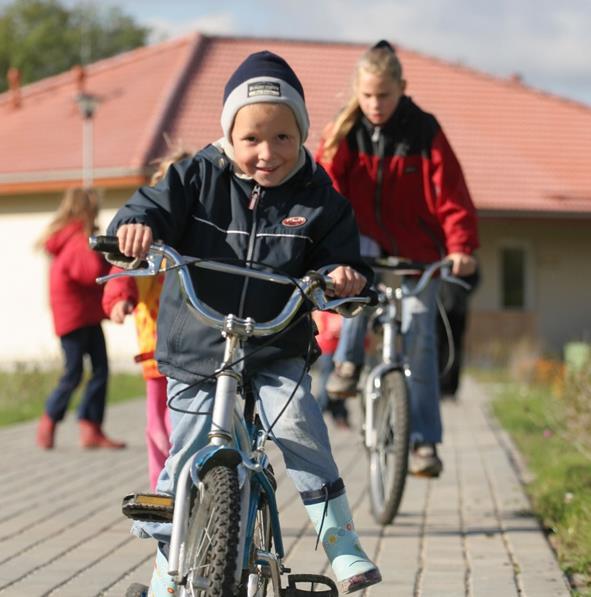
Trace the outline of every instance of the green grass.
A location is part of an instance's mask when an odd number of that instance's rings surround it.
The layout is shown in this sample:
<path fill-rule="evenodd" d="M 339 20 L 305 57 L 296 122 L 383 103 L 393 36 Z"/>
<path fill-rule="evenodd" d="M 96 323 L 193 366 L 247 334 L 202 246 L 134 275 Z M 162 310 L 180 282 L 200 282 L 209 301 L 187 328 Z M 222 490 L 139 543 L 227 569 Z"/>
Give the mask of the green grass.
<path fill-rule="evenodd" d="M 61 371 L 56 370 L 46 371 L 21 365 L 11 372 L 0 371 L 0 427 L 37 418 L 42 414 L 45 400 L 58 381 Z M 107 399 L 108 405 L 145 395 L 145 383 L 140 373 L 114 373 L 110 375 Z M 74 410 L 78 403 L 86 377 L 73 396 L 70 406 L 70 410 Z"/>
<path fill-rule="evenodd" d="M 591 597 L 591 455 L 574 440 L 569 428 L 564 401 L 553 396 L 548 388 L 504 383 L 493 403 L 494 412 L 502 425 L 511 435 L 524 458 L 534 479 L 527 487 L 533 507 L 549 534 L 549 538 L 556 550 L 562 568 L 575 587 L 575 595 Z"/>

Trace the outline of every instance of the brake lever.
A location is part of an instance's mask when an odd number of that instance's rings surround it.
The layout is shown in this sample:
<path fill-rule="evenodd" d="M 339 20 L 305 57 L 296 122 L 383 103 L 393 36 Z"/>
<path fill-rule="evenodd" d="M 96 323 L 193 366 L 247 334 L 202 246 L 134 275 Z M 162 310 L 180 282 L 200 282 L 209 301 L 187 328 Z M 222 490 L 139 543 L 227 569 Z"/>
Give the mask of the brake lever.
<path fill-rule="evenodd" d="M 332 299 L 327 299 L 325 292 L 320 286 L 316 286 L 311 293 L 311 299 L 318 309 L 324 311 L 328 310 L 335 311 L 346 318 L 350 318 L 359 314 L 372 300 L 368 297 L 347 297 Z"/>
<path fill-rule="evenodd" d="M 457 285 L 463 288 L 467 291 L 469 291 L 473 288 L 470 284 L 463 280 L 459 277 L 455 276 L 450 273 L 450 266 L 446 266 L 441 268 L 441 280 Z"/>
<path fill-rule="evenodd" d="M 315 277 L 319 275 L 323 278 L 322 283 L 312 290 L 313 299 L 319 309 L 335 311 L 345 318 L 351 318 L 356 316 L 372 302 L 372 297 L 364 296 L 345 297 L 332 299 L 327 300 L 326 292 L 334 291 L 334 282 L 326 273 L 332 270 L 334 266 L 324 266 L 317 271 Z"/>
<path fill-rule="evenodd" d="M 110 274 L 96 278 L 97 284 L 104 284 L 109 280 L 121 277 L 145 277 L 157 275 L 161 270 L 162 263 L 164 258 L 163 254 L 148 254 L 144 260 L 148 265 L 139 269 L 132 269 Z"/>
<path fill-rule="evenodd" d="M 369 297 L 343 297 L 345 298 L 332 299 L 324 302 L 323 310 L 328 310 L 335 311 L 345 318 L 351 318 L 356 316 L 368 306 L 371 300 Z"/>

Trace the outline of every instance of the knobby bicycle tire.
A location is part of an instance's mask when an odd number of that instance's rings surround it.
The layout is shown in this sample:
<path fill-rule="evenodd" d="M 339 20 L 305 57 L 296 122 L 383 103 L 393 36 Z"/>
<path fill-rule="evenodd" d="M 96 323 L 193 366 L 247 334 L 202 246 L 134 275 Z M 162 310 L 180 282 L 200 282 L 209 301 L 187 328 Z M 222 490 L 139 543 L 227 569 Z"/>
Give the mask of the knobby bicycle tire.
<path fill-rule="evenodd" d="M 403 372 L 399 370 L 392 370 L 384 376 L 381 393 L 375 404 L 375 415 L 377 438 L 376 447 L 369 452 L 370 499 L 373 517 L 378 524 L 386 525 L 392 522 L 398 511 L 404 490 L 408 468 L 410 421 L 410 411 L 408 391 Z"/>
<path fill-rule="evenodd" d="M 255 550 L 259 549 L 267 552 L 271 552 L 272 543 L 271 522 L 270 508 L 266 499 L 262 497 L 256 518 L 252 543 L 250 547 L 249 569 L 244 571 L 243 582 L 239 593 L 239 597 L 246 597 L 247 591 L 248 576 L 253 573 L 257 575 L 257 583 L 255 597 L 266 597 L 267 593 L 267 589 L 270 582 L 270 573 L 267 566 L 258 567 L 255 557 Z"/>
<path fill-rule="evenodd" d="M 197 595 L 201 597 L 227 597 L 235 594 L 237 588 L 235 576 L 240 527 L 240 496 L 237 469 L 225 466 L 214 466 L 204 476 L 203 480 L 195 491 L 188 527 L 186 557 L 188 575 L 181 596 Z M 200 578 L 204 579 L 207 587 L 190 589 L 191 584 Z"/>

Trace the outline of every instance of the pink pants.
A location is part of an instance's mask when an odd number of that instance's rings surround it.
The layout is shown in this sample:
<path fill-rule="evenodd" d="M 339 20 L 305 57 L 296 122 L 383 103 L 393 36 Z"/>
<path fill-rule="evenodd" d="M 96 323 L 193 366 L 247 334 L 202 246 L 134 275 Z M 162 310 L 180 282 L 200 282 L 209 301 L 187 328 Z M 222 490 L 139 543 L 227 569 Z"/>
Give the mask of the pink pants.
<path fill-rule="evenodd" d="M 155 489 L 157 480 L 168 454 L 170 446 L 169 438 L 171 429 L 170 419 L 167 404 L 167 383 L 165 377 L 146 379 L 146 390 L 147 394 L 146 405 L 146 438 L 148 457 L 148 466 L 151 490 Z"/>

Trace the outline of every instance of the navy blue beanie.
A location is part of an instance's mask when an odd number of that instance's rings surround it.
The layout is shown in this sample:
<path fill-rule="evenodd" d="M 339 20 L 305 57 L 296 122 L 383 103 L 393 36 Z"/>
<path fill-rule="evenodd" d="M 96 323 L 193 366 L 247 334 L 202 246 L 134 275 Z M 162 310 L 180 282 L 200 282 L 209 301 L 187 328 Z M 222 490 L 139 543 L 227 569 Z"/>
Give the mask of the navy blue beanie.
<path fill-rule="evenodd" d="M 230 136 L 235 116 L 239 109 L 248 104 L 265 102 L 282 103 L 288 105 L 294 113 L 302 138 L 302 143 L 306 140 L 309 127 L 309 119 L 305 104 L 304 90 L 295 72 L 283 58 L 269 51 L 261 51 L 249 55 L 238 67 L 227 82 L 224 91 L 224 103 L 221 118 L 221 123 L 226 139 L 231 142 Z"/>

